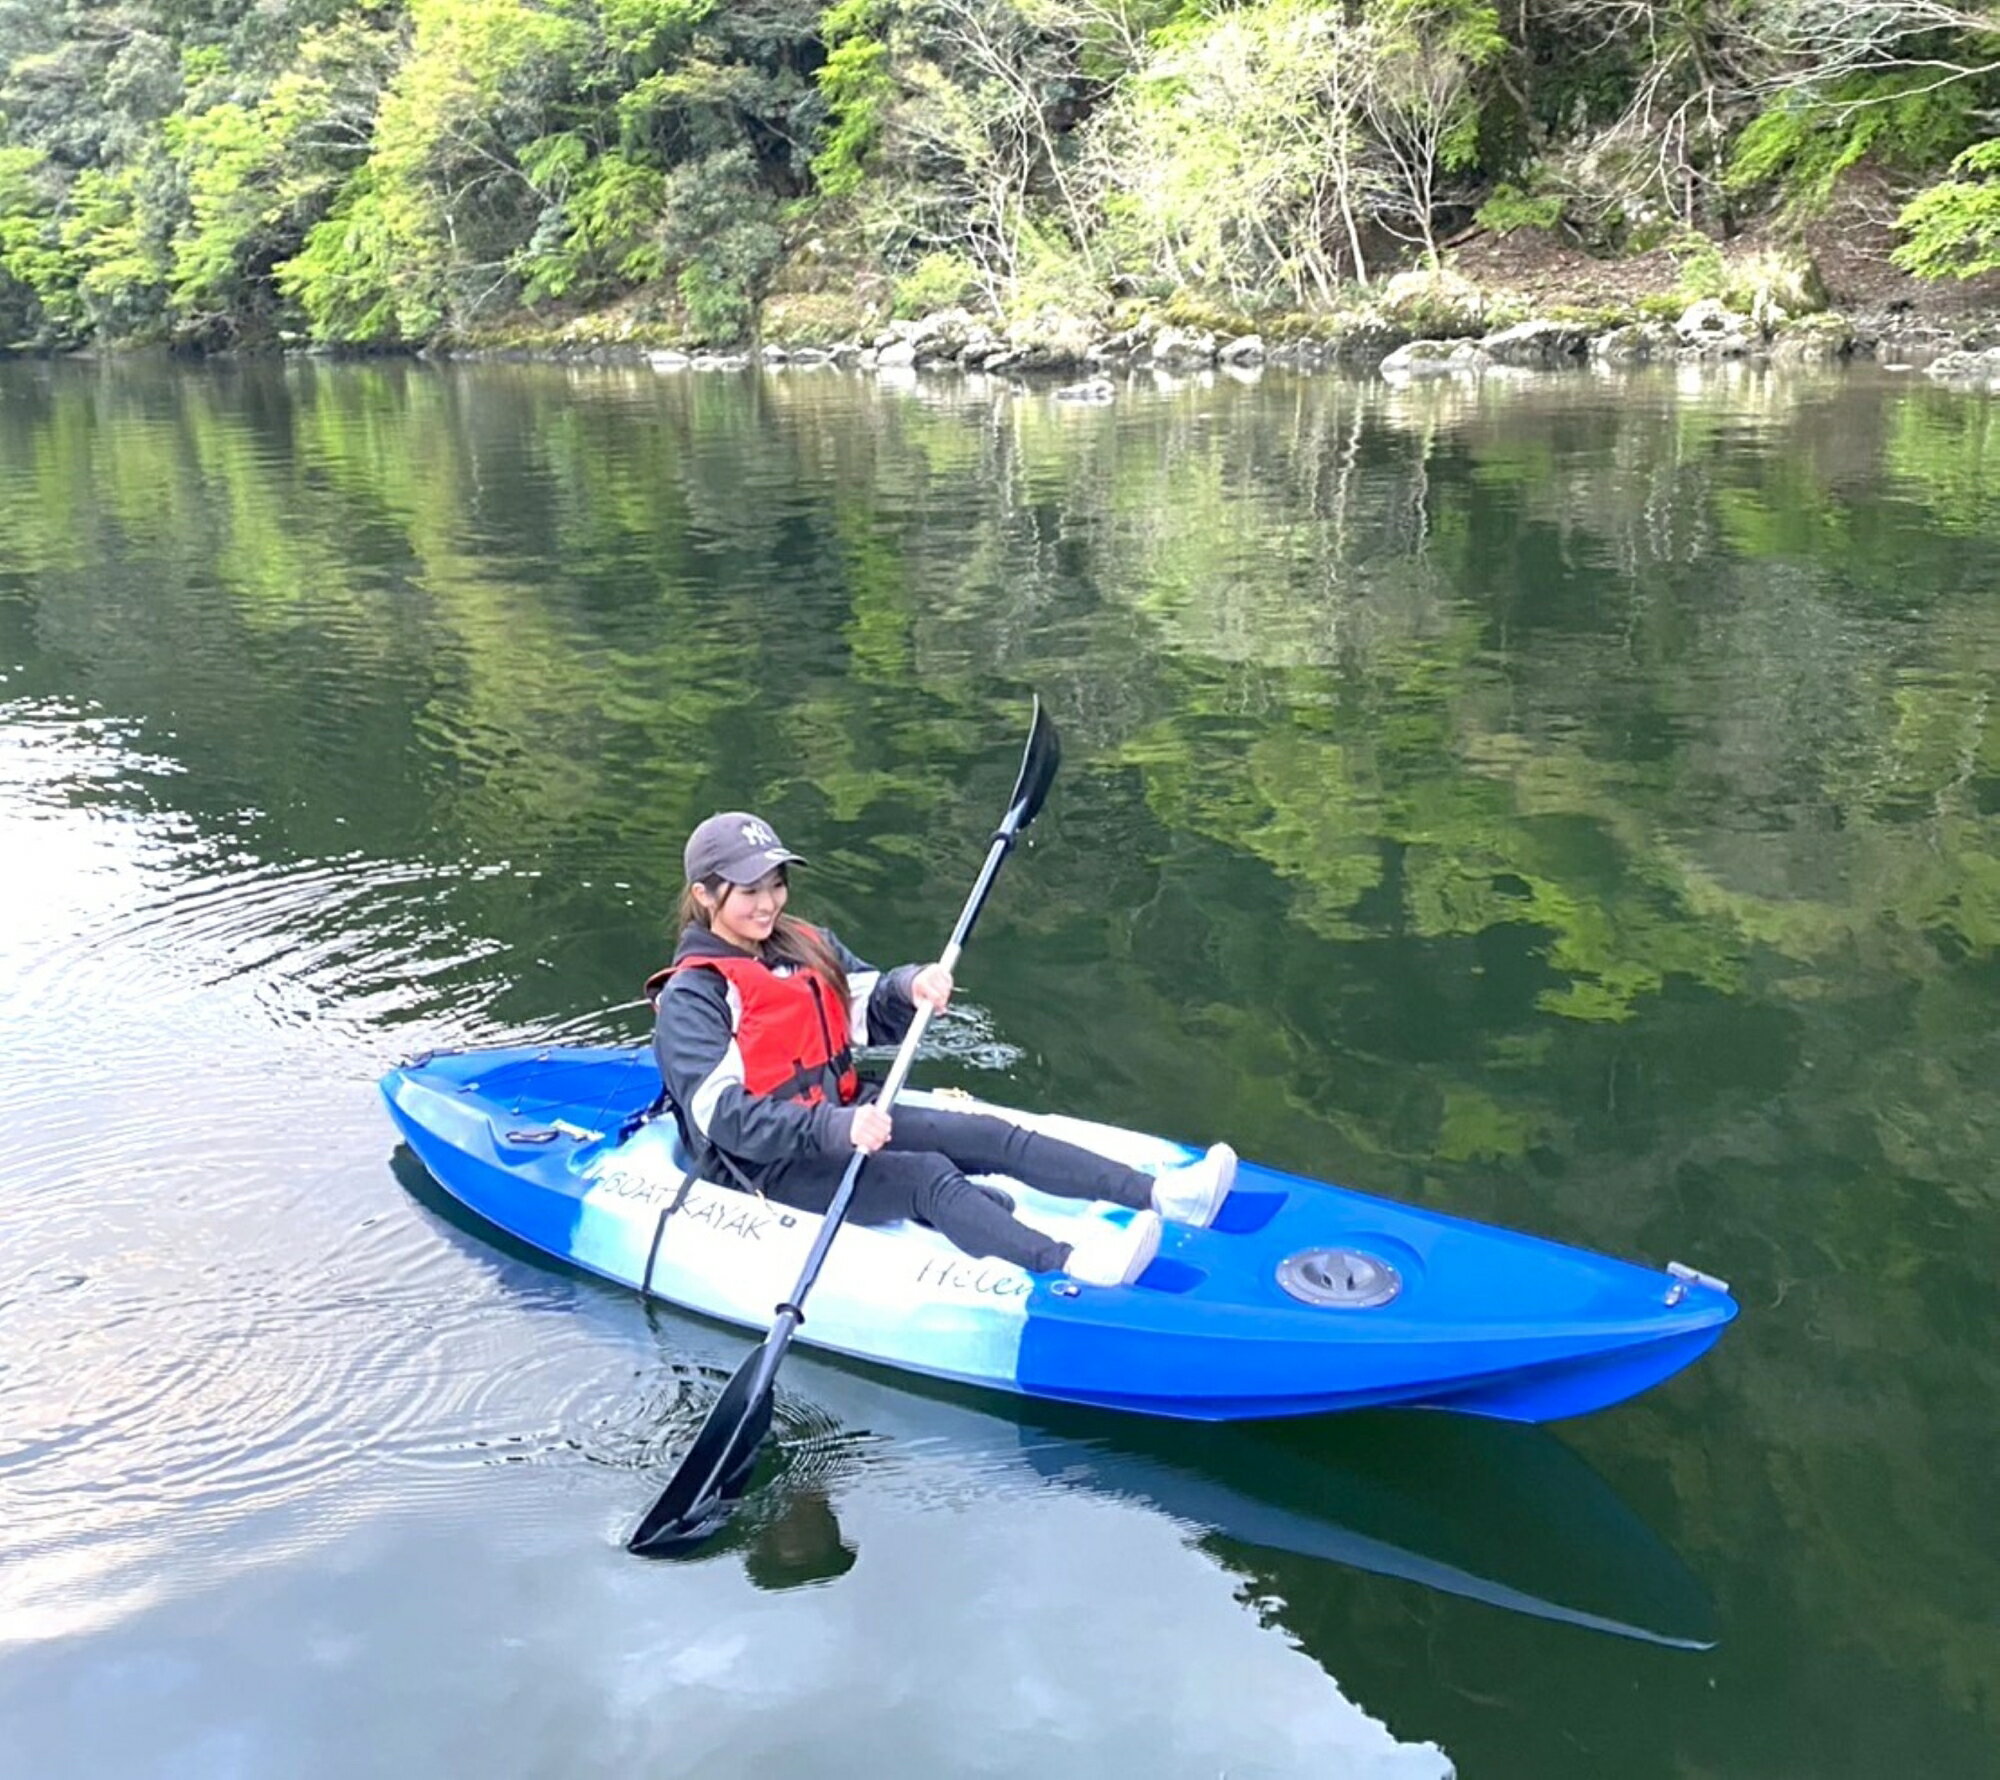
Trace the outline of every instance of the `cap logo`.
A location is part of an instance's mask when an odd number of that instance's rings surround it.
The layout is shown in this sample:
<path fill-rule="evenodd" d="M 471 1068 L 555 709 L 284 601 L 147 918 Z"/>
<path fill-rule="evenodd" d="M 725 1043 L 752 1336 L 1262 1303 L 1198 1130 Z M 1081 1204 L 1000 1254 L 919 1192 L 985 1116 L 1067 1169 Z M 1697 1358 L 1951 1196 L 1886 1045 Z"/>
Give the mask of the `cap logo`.
<path fill-rule="evenodd" d="M 772 848 L 778 844 L 776 834 L 761 821 L 754 819 L 743 824 L 741 831 L 742 837 L 747 845 L 754 848 Z"/>

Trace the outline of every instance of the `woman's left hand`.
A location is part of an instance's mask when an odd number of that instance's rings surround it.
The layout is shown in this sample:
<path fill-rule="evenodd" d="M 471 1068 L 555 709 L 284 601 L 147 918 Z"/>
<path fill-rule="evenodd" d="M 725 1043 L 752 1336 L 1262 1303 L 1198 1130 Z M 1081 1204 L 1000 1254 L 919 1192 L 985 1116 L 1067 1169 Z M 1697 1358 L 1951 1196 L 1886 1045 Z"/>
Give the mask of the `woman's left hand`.
<path fill-rule="evenodd" d="M 940 963 L 931 963 L 919 970 L 911 985 L 911 993 L 915 1002 L 931 1008 L 934 1013 L 942 1013 L 948 1005 L 954 986 L 952 974 Z"/>

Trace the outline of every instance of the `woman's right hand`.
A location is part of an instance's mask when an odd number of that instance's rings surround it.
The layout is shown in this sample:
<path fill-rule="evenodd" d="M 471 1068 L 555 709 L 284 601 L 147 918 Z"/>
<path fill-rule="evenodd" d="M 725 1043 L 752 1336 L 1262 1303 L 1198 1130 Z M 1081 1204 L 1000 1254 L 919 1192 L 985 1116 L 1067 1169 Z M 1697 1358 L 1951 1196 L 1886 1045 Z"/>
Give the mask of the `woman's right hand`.
<path fill-rule="evenodd" d="M 857 1105 L 854 1109 L 850 1135 L 853 1148 L 871 1154 L 880 1150 L 890 1141 L 892 1134 L 892 1123 L 889 1113 L 873 1101 Z"/>

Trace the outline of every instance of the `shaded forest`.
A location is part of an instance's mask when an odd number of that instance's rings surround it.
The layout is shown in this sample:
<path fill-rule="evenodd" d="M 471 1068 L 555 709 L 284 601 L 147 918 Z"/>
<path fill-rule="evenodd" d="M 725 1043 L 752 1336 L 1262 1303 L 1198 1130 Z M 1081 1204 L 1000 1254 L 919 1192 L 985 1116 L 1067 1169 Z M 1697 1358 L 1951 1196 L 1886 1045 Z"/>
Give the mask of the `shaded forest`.
<path fill-rule="evenodd" d="M 1351 305 L 1395 269 L 1438 265 L 1442 245 L 1470 230 L 1536 230 L 1597 255 L 1711 248 L 1751 221 L 1800 225 L 1860 176 L 1897 225 L 1896 263 L 1927 278 L 2000 268 L 2000 10 L 1913 0 L 1858 7 L 1825 0 L 1344 0 L 500 0 L 0 0 L 0 347 L 161 341 L 198 350 L 289 341 L 390 348 L 459 341 L 602 310 L 694 342 L 733 343 L 772 327 L 801 339 L 961 304 L 998 316 L 1106 315 L 1121 301 L 1183 298 L 1253 316 Z"/>

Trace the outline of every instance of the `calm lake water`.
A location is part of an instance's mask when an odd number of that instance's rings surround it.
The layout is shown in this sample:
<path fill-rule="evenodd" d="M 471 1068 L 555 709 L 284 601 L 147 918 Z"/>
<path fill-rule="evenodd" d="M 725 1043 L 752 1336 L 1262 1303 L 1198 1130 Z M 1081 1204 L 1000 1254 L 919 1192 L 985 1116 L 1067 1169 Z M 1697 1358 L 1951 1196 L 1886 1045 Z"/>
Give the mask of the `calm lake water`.
<path fill-rule="evenodd" d="M 1326 378 L 1134 383 L 1101 408 L 1003 384 L 398 363 L 220 368 L 0 365 L 0 1747 L 21 1776 L 749 1775 L 1984 1776 L 2000 1763 L 2000 404 L 1886 374 L 1564 377 L 1408 388 Z M 1034 690 L 1061 723 L 1068 758 L 1044 819 L 999 886 L 917 1079 L 1209 1142 L 1350 1185 L 1731 1281 L 1744 1316 L 1699 1367 L 1630 1405 L 1549 1431 L 1388 1414 L 1236 1430 L 1164 1427 L 929 1389 L 794 1350 L 782 1377 L 783 1470 L 702 1562 L 645 1565 L 619 1548 L 747 1341 L 538 1260 L 459 1217 L 396 1147 L 374 1078 L 405 1051 L 505 1040 L 640 1041 L 639 981 L 661 957 L 684 831 L 715 806 L 754 806 L 812 861 L 796 903 L 884 963 L 936 950 L 1011 784 Z"/>

